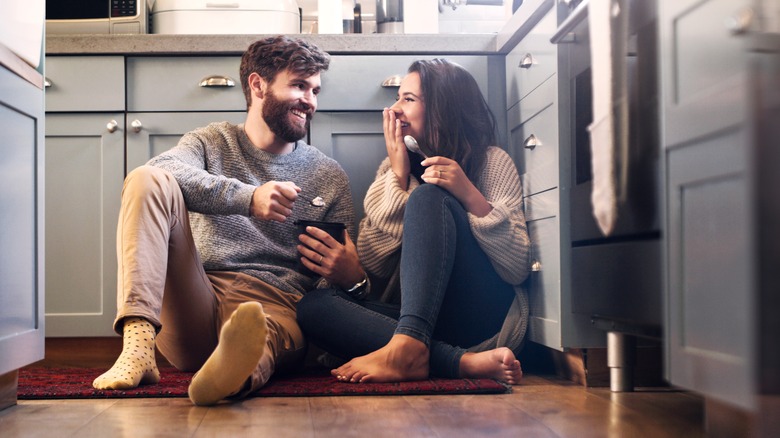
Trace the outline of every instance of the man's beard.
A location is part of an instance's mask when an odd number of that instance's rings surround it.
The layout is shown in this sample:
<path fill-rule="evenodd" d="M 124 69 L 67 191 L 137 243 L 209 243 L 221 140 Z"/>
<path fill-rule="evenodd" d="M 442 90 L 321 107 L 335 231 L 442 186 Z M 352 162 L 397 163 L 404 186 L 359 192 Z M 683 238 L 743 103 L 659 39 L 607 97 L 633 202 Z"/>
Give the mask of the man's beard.
<path fill-rule="evenodd" d="M 266 94 L 263 105 L 262 116 L 266 123 L 274 134 L 287 142 L 295 142 L 305 137 L 307 133 L 313 115 L 310 109 L 306 105 L 302 105 L 280 101 L 270 90 Z M 303 126 L 290 122 L 289 118 L 291 109 L 297 109 L 306 114 L 307 118 Z"/>

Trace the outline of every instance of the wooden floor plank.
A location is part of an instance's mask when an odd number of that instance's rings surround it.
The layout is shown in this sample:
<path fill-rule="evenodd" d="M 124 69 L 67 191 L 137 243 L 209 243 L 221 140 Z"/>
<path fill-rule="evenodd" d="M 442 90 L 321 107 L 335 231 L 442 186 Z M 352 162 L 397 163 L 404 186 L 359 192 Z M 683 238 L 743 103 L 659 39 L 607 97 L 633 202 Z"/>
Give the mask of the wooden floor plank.
<path fill-rule="evenodd" d="M 660 391 L 656 393 L 612 393 L 606 388 L 588 388 L 560 385 L 553 383 L 546 385 L 542 384 L 520 387 L 516 392 L 524 396 L 511 398 L 509 402 L 545 424 L 560 436 L 597 437 L 609 436 L 692 437 L 701 436 L 701 402 L 695 398 L 683 397 L 678 393 L 667 391 Z"/>
<path fill-rule="evenodd" d="M 540 438 L 557 436 L 541 422 L 509 403 L 510 395 L 465 395 L 461 396 L 409 396 L 405 397 L 413 409 L 423 417 L 430 428 L 440 437 L 472 437 L 476 436 L 515 437 L 523 436 Z"/>
<path fill-rule="evenodd" d="M 436 436 L 420 414 L 413 409 L 404 397 L 396 396 L 344 396 L 340 397 L 310 397 L 312 421 L 317 437 L 369 437 L 373 438 L 386 437 L 427 437 Z"/>
<path fill-rule="evenodd" d="M 283 398 L 269 397 L 267 398 L 253 398 L 230 404 L 224 403 L 209 408 L 203 420 L 194 437 L 242 437 L 244 436 L 285 438 L 314 437 L 314 430 L 312 424 L 309 398 L 303 397 L 287 397 Z"/>
<path fill-rule="evenodd" d="M 126 399 L 114 404 L 89 421 L 77 431 L 77 436 L 82 437 L 177 437 L 192 436 L 199 428 L 208 408 L 196 407 L 187 398 L 159 398 L 157 399 Z"/>
<path fill-rule="evenodd" d="M 78 435 L 78 431 L 93 419 L 118 402 L 114 400 L 60 400 L 56 401 L 46 400 L 37 401 L 21 400 L 16 406 L 0 411 L 0 437 L 48 438 L 54 436 L 63 437 L 74 436 Z"/>

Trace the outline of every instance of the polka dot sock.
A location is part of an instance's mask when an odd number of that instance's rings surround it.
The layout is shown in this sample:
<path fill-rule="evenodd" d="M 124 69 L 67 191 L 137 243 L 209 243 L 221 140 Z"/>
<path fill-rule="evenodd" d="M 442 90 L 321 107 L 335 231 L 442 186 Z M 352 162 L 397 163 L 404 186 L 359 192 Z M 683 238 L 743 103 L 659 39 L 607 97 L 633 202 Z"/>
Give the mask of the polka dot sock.
<path fill-rule="evenodd" d="M 246 302 L 238 306 L 229 319 L 222 327 L 218 344 L 215 350 L 193 378 L 188 390 L 189 397 L 195 405 L 212 405 L 225 398 L 238 392 L 246 382 L 260 361 L 266 346 L 268 330 L 265 315 L 261 304 L 254 302 Z"/>
<path fill-rule="evenodd" d="M 143 383 L 159 383 L 160 377 L 155 358 L 155 339 L 156 331 L 153 325 L 143 318 L 125 318 L 123 329 L 123 350 L 113 367 L 93 381 L 93 387 L 97 389 L 133 389 Z"/>

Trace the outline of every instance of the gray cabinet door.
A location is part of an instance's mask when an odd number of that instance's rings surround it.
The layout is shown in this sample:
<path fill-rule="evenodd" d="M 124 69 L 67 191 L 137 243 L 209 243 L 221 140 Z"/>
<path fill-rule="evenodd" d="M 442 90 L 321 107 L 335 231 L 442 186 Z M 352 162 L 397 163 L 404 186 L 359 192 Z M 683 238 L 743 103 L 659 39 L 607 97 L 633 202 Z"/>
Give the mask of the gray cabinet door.
<path fill-rule="evenodd" d="M 112 325 L 116 312 L 116 229 L 124 171 L 124 115 L 120 113 L 106 114 L 48 114 L 46 120 L 46 265 L 46 335 L 50 337 L 63 336 L 107 336 L 113 334 Z"/>
<path fill-rule="evenodd" d="M 724 24 L 740 5 L 731 0 L 688 1 L 662 0 L 659 15 L 661 42 L 665 172 L 666 242 L 667 374 L 673 384 L 694 390 L 727 403 L 752 409 L 756 387 L 755 321 L 756 309 L 754 218 L 749 167 L 752 145 L 750 107 L 750 66 L 743 36 L 732 34 Z"/>
<path fill-rule="evenodd" d="M 43 286 L 43 224 L 40 212 L 43 205 L 43 176 L 41 167 L 43 160 L 41 147 L 43 119 L 43 91 L 0 66 L 0 174 L 0 277 L 0 375 L 10 372 L 42 358 L 44 353 Z"/>
<path fill-rule="evenodd" d="M 363 201 L 368 188 L 373 181 L 380 163 L 387 156 L 382 125 L 382 112 L 331 113 L 327 112 L 318 112 L 315 116 L 311 129 L 311 144 L 339 162 L 349 176 L 356 219 L 356 226 L 364 215 Z"/>

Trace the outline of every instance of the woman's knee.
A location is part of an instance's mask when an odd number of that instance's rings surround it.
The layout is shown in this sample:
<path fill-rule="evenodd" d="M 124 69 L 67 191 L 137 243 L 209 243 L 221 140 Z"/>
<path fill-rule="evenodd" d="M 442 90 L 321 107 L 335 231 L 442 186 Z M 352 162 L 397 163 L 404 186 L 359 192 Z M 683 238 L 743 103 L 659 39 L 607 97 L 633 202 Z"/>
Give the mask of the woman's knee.
<path fill-rule="evenodd" d="M 442 188 L 432 184 L 423 184 L 417 188 L 411 193 L 407 204 L 407 208 L 411 207 L 413 208 L 417 206 L 423 207 L 430 206 L 432 202 L 437 202 L 449 196 L 449 192 Z"/>
<path fill-rule="evenodd" d="M 413 191 L 410 196 L 406 207 L 407 215 L 415 215 L 420 214 L 427 218 L 431 218 L 433 213 L 437 211 L 445 211 L 449 210 L 453 216 L 465 216 L 465 211 L 459 201 L 446 190 L 433 184 L 424 184 Z"/>

